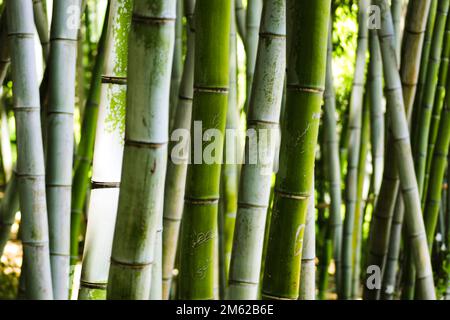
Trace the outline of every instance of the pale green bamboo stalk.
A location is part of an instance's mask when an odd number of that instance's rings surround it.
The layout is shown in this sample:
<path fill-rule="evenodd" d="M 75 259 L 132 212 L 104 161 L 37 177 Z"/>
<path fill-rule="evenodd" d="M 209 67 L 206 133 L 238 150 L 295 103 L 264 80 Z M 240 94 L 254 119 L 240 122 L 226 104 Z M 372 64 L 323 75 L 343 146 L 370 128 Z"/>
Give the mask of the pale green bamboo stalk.
<path fill-rule="evenodd" d="M 45 0 L 33 0 L 33 5 L 34 19 L 37 31 L 39 36 L 42 48 L 44 61 L 47 61 L 49 55 L 50 47 L 50 38 L 46 6 Z"/>
<path fill-rule="evenodd" d="M 172 128 L 171 139 L 169 143 L 169 152 L 170 158 L 168 159 L 166 176 L 163 219 L 163 265 L 162 269 L 163 287 L 163 292 L 162 296 L 166 301 L 169 297 L 172 284 L 172 273 L 174 268 L 178 242 L 180 225 L 183 212 L 184 196 L 188 158 L 188 154 L 174 155 L 175 147 L 178 143 L 177 129 L 190 130 L 191 121 L 193 90 L 194 67 L 195 45 L 195 33 L 193 20 L 195 1 L 191 0 L 185 0 L 184 6 L 187 23 L 187 51 L 183 69 L 183 74 L 180 86 L 180 90 Z M 186 150 L 188 146 L 188 141 L 183 141 Z"/>
<path fill-rule="evenodd" d="M 385 168 L 382 183 L 371 223 L 370 234 L 375 234 L 377 237 L 369 236 L 367 265 L 376 265 L 383 269 L 385 258 L 388 248 L 390 227 L 398 191 L 399 185 L 397 172 L 395 162 L 394 141 L 390 132 L 388 131 L 386 144 L 385 159 Z M 402 62 L 400 70 L 400 74 L 406 115 L 409 120 L 416 92 L 416 85 L 419 74 L 419 63 L 422 53 L 421 49 L 424 41 L 424 34 L 428 19 L 428 13 L 430 9 L 430 0 L 410 0 L 408 6 L 405 27 L 402 43 Z M 379 290 L 368 290 L 367 286 L 364 289 L 364 299 L 377 299 L 379 295 Z"/>
<path fill-rule="evenodd" d="M 301 264 L 302 245 L 308 201 L 312 186 L 315 155 L 323 94 L 325 84 L 326 66 L 327 42 L 331 4 L 329 0 L 316 1 L 304 0 L 287 0 L 287 91 L 286 108 L 283 116 L 279 166 L 276 183 L 273 210 L 270 225 L 270 232 L 265 263 L 262 295 L 263 299 L 298 299 Z"/>
<path fill-rule="evenodd" d="M 31 299 L 53 299 L 48 237 L 47 209 L 45 195 L 45 178 L 44 157 L 40 123 L 40 113 L 39 90 L 35 66 L 33 10 L 32 3 L 28 0 L 7 0 L 8 30 L 11 47 L 14 106 L 16 125 L 17 149 L 18 158 L 17 163 L 17 174 L 21 212 L 22 216 L 21 238 L 23 244 L 26 279 L 27 297 Z"/>
<path fill-rule="evenodd" d="M 402 10 L 403 4 L 403 0 L 391 0 L 391 7 L 390 7 L 393 19 L 395 35 L 396 39 L 396 47 L 397 59 L 400 65 L 401 53 L 402 33 L 401 26 Z"/>
<path fill-rule="evenodd" d="M 372 175 L 373 187 L 373 191 L 375 202 L 378 197 L 382 182 L 384 165 L 385 131 L 385 122 L 383 108 L 382 66 L 378 37 L 376 31 L 377 30 L 369 30 L 369 41 L 370 59 L 368 75 L 370 104 L 370 131 L 371 135 L 370 139 L 373 171 Z"/>
<path fill-rule="evenodd" d="M 368 17 L 367 10 L 369 3 L 367 0 L 360 0 L 358 3 L 358 38 L 355 67 L 352 90 L 350 99 L 349 112 L 349 134 L 346 185 L 346 207 L 343 232 L 341 273 L 342 277 L 340 299 L 350 299 L 352 287 L 352 257 L 353 253 L 352 246 L 355 217 L 355 210 L 357 199 L 357 182 L 358 162 L 360 150 L 360 142 L 363 101 L 365 77 L 366 55 L 368 43 L 368 34 L 367 21 Z"/>
<path fill-rule="evenodd" d="M 0 141 L 1 161 L 2 167 L 5 177 L 5 181 L 9 181 L 13 173 L 13 167 L 14 167 L 10 136 L 10 131 L 8 121 L 8 116 L 6 112 L 4 102 L 1 96 L 2 90 L 0 85 Z"/>
<path fill-rule="evenodd" d="M 54 2 L 50 37 L 51 49 L 49 60 L 49 98 L 46 123 L 47 127 L 46 188 L 49 222 L 50 248 L 53 290 L 55 299 L 68 299 L 69 287 L 70 245 L 70 212 L 73 156 L 74 144 L 73 117 L 75 101 L 75 77 L 77 46 L 77 38 L 80 16 L 80 0 L 61 0 Z"/>
<path fill-rule="evenodd" d="M 249 104 L 248 117 L 248 132 L 261 133 L 259 147 L 265 149 L 260 151 L 267 154 L 264 162 L 260 159 L 253 163 L 249 163 L 250 157 L 255 155 L 249 144 L 251 140 L 247 140 L 245 155 L 246 163 L 242 165 L 238 199 L 238 207 L 230 268 L 228 293 L 226 298 L 233 299 L 258 299 L 258 293 L 267 212 L 271 190 L 272 172 L 275 150 L 274 141 L 263 142 L 263 133 L 271 140 L 276 138 L 272 133 L 278 130 L 278 126 L 284 83 L 279 80 L 284 78 L 285 70 L 286 39 L 285 0 L 265 0 L 264 2 L 260 28 L 258 49 L 254 80 Z"/>
<path fill-rule="evenodd" d="M 239 35 L 243 42 L 244 44 L 246 40 L 246 9 L 243 5 L 242 0 L 235 0 L 235 10 L 237 26 L 237 30 Z"/>
<path fill-rule="evenodd" d="M 316 214 L 315 199 L 315 192 L 314 181 L 313 181 L 311 193 L 311 196 L 308 201 L 307 217 L 306 216 L 301 263 L 300 283 L 299 292 L 299 300 L 315 300 L 315 294 L 316 288 L 315 283 L 316 279 L 315 274 L 315 262 L 316 254 L 315 249 L 316 243 L 315 234 L 316 230 L 315 219 Z"/>
<path fill-rule="evenodd" d="M 341 206 L 342 202 L 341 195 L 341 177 L 339 151 L 339 138 L 337 130 L 336 117 L 336 106 L 332 63 L 332 24 L 330 23 L 328 42 L 327 60 L 326 83 L 324 97 L 324 143 L 326 147 L 325 155 L 327 166 L 329 190 L 331 199 L 330 208 L 330 224 L 333 242 L 333 254 L 335 266 L 335 276 L 336 288 L 338 292 L 340 287 L 341 261 L 342 231 L 342 221 Z"/>
<path fill-rule="evenodd" d="M 156 231 L 155 241 L 154 254 L 154 264 L 152 267 L 152 271 L 150 285 L 151 283 L 149 298 L 151 300 L 162 300 L 163 287 L 162 284 L 163 279 L 162 278 L 162 242 L 163 224 L 163 220 L 162 214 Z"/>
<path fill-rule="evenodd" d="M 245 42 L 246 54 L 247 58 L 246 62 L 246 72 L 247 98 L 245 108 L 245 110 L 249 110 L 248 109 L 249 98 L 251 94 L 252 85 L 255 69 L 256 58 L 258 46 L 258 33 L 260 28 L 260 24 L 263 4 L 263 0 L 248 0 L 246 12 L 246 23 Z"/>
<path fill-rule="evenodd" d="M 401 183 L 403 198 L 405 202 L 406 216 L 406 222 L 408 239 L 411 243 L 411 248 L 414 253 L 414 260 L 417 273 L 417 280 L 419 284 L 419 298 L 424 299 L 435 299 L 435 295 L 432 270 L 426 239 L 425 229 L 421 211 L 419 191 L 416 179 L 414 173 L 414 166 L 409 138 L 407 118 L 404 109 L 404 104 L 403 95 L 401 91 L 401 83 L 400 76 L 397 69 L 392 19 L 386 0 L 375 0 L 375 4 L 380 5 L 382 16 L 381 27 L 378 31 L 383 62 L 384 73 L 386 86 L 388 110 L 391 120 L 391 130 L 395 143 L 395 153 L 398 161 L 397 166 Z"/>
<path fill-rule="evenodd" d="M 400 253 L 402 236 L 402 228 L 404 217 L 404 201 L 400 192 L 397 197 L 394 213 L 390 230 L 388 250 L 383 275 L 382 286 L 380 294 L 380 299 L 385 300 L 394 300 L 397 272 L 399 268 L 398 263 Z"/>
<path fill-rule="evenodd" d="M 169 112 L 169 128 L 172 128 L 175 116 L 176 108 L 177 107 L 181 80 L 183 72 L 183 25 L 182 21 L 183 15 L 183 0 L 177 0 L 176 14 L 177 18 L 175 28 L 175 38 L 174 51 L 173 55 L 170 93 Z"/>
<path fill-rule="evenodd" d="M 108 281 L 107 299 L 149 299 L 151 284 L 152 267 L 155 262 L 155 246 L 156 234 L 163 212 L 164 187 L 166 168 L 169 125 L 169 103 L 171 71 L 175 36 L 176 0 L 134 0 L 132 20 L 129 38 L 128 76 L 125 142 L 119 200 Z"/>
<path fill-rule="evenodd" d="M 71 246 L 70 250 L 71 258 L 71 266 L 75 265 L 78 261 L 79 252 L 78 252 L 81 221 L 84 208 L 87 196 L 89 180 L 89 175 L 93 158 L 96 130 L 102 86 L 102 75 L 104 70 L 106 51 L 105 45 L 108 28 L 109 6 L 105 13 L 102 33 L 98 43 L 96 60 L 93 67 L 90 86 L 84 109 L 84 113 L 81 128 L 81 137 L 75 154 L 72 192 L 71 197 Z M 74 270 L 71 267 L 71 277 Z"/>
<path fill-rule="evenodd" d="M 194 93 L 191 129 L 196 137 L 191 140 L 191 163 L 188 167 L 182 228 L 181 233 L 180 271 L 179 280 L 179 299 L 214 299 L 216 255 L 215 246 L 217 239 L 217 225 L 221 162 L 223 158 L 223 134 L 225 129 L 229 78 L 229 49 L 230 11 L 231 5 L 229 0 L 196 0 L 195 24 L 196 28 L 195 49 Z M 207 144 L 203 141 L 205 131 L 215 129 L 214 141 Z M 214 150 L 214 156 L 207 152 Z"/>
<path fill-rule="evenodd" d="M 105 299 L 114 230 L 117 210 L 122 162 L 123 150 L 123 135 L 127 74 L 128 35 L 131 21 L 132 0 L 112 0 L 110 4 L 107 33 L 105 43 L 105 60 L 101 88 L 101 93 L 95 137 L 92 173 L 92 182 L 89 200 L 88 216 L 81 272 L 79 299 Z"/>
<path fill-rule="evenodd" d="M 424 90 L 420 105 L 420 109 L 418 121 L 418 133 L 414 142 L 415 168 L 419 189 L 419 193 L 422 198 L 427 196 L 424 192 L 424 184 L 426 167 L 427 149 L 433 105 L 436 93 L 440 60 L 442 52 L 444 33 L 450 1 L 446 0 L 439 0 L 433 33 L 430 54 L 427 65 L 427 72 Z"/>
<path fill-rule="evenodd" d="M 368 186 L 366 182 L 368 177 L 367 168 L 366 168 L 368 160 L 367 157 L 369 151 L 370 137 L 370 127 L 369 120 L 370 112 L 369 83 L 367 83 L 363 106 L 360 145 L 360 152 L 358 161 L 357 184 L 357 199 L 355 209 L 354 230 L 352 244 L 353 257 L 352 262 L 353 267 L 351 297 L 355 299 L 359 298 L 360 294 L 361 255 L 362 239 L 362 232 L 364 217 L 365 206 L 369 190 Z"/>

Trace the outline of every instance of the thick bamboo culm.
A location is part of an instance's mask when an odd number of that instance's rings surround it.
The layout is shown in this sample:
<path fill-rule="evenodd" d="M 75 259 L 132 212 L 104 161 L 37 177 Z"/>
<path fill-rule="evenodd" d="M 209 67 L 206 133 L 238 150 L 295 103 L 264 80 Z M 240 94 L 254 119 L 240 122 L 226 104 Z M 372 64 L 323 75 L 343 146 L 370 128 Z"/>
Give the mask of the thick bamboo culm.
<path fill-rule="evenodd" d="M 176 1 L 134 0 L 132 22 L 129 37 L 129 54 L 127 74 L 127 98 L 125 136 L 122 171 L 119 199 L 108 280 L 107 299 L 149 299 L 151 286 L 152 267 L 154 263 L 156 234 L 163 212 L 164 187 L 167 157 L 167 150 L 169 126 L 169 104 L 171 69 L 175 37 Z"/>
<path fill-rule="evenodd" d="M 28 299 L 53 299 L 49 246 L 47 212 L 45 193 L 45 174 L 43 144 L 41 133 L 39 89 L 35 64 L 33 11 L 32 2 L 27 0 L 8 0 L 7 4 L 8 24 L 8 33 L 10 41 L 12 73 L 14 84 L 13 88 L 18 157 L 17 162 L 17 174 L 20 204 L 22 215 L 21 237 L 23 246 L 26 281 L 26 294 Z"/>
<path fill-rule="evenodd" d="M 198 152 L 198 148 L 203 145 L 197 146 L 191 141 L 191 163 L 188 167 L 183 221 L 181 232 L 180 272 L 179 277 L 178 292 L 180 299 L 214 299 L 214 294 L 215 242 L 217 235 L 217 225 L 221 162 L 223 155 L 223 134 L 225 130 L 229 79 L 229 44 L 230 14 L 231 6 L 229 0 L 197 0 L 195 16 L 195 49 L 194 92 L 191 131 L 199 130 L 202 138 L 207 129 L 216 129 L 222 134 L 215 138 L 215 160 L 209 163 L 211 159 L 203 159 L 203 152 Z M 200 120 L 203 128 L 197 129 Z M 216 23 L 221 20 L 221 24 Z"/>
<path fill-rule="evenodd" d="M 285 0 L 264 0 L 254 80 L 250 98 L 247 123 L 249 129 L 255 130 L 256 137 L 260 137 L 264 134 L 268 134 L 267 138 L 271 140 L 262 145 L 269 161 L 257 160 L 256 164 L 246 163 L 242 166 L 234 240 L 230 268 L 228 298 L 233 299 L 257 299 L 259 295 L 258 291 L 261 267 L 261 263 L 267 212 L 269 204 L 271 186 L 274 149 L 274 133 L 278 128 L 283 88 L 283 82 L 276 79 L 284 78 L 286 45 Z M 245 160 L 250 160 L 252 156 L 252 146 L 248 145 L 251 141 L 249 136 L 245 150 Z M 266 94 L 270 91 L 270 95 Z"/>
<path fill-rule="evenodd" d="M 127 85 L 127 57 L 128 33 L 130 28 L 132 4 L 131 0 L 115 0 L 110 2 L 108 25 L 105 42 L 105 61 L 101 79 L 101 93 L 95 135 L 91 184 L 88 209 L 88 221 L 86 230 L 81 272 L 80 287 L 78 298 L 84 300 L 105 299 L 108 279 L 112 243 L 117 211 L 123 150 L 123 118 L 119 116 L 116 123 L 111 123 L 111 114 L 121 115 L 125 109 L 125 101 Z"/>
<path fill-rule="evenodd" d="M 274 193 L 274 202 L 270 225 L 270 231 L 266 256 L 262 289 L 262 297 L 266 299 L 298 299 L 303 237 L 308 203 L 313 180 L 314 162 L 323 93 L 325 85 L 327 41 L 331 5 L 331 1 L 287 0 L 287 47 L 291 49 L 287 55 L 287 92 L 285 112 L 283 116 L 279 166 Z M 310 32 L 306 33 L 300 32 L 308 26 Z"/>

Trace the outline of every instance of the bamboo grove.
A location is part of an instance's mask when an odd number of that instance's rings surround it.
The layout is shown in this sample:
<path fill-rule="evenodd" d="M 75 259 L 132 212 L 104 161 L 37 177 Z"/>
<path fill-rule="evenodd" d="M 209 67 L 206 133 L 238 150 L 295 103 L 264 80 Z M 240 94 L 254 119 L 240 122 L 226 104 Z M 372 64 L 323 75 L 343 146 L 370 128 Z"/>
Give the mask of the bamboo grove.
<path fill-rule="evenodd" d="M 21 264 L 16 299 L 140 300 L 197 299 L 268 300 L 423 300 L 450 299 L 450 194 L 448 190 L 450 134 L 450 0 L 0 0 L 0 247 L 2 254 L 14 243 L 20 246 Z"/>

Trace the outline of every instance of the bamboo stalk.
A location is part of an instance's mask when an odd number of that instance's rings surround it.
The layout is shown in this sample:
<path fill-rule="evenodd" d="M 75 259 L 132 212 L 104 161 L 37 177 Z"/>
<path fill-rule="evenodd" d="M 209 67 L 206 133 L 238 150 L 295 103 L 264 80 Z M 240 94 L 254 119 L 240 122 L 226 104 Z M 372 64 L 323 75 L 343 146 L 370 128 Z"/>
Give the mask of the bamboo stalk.
<path fill-rule="evenodd" d="M 78 260 L 79 253 L 78 253 L 81 219 L 86 200 L 86 196 L 88 189 L 88 181 L 94 150 L 94 145 L 102 85 L 102 77 L 106 53 L 106 34 L 108 29 L 109 11 L 108 6 L 104 19 L 103 29 L 98 46 L 96 59 L 92 73 L 91 81 L 83 118 L 81 132 L 81 136 L 75 157 L 74 173 L 72 185 L 71 206 L 71 245 L 70 249 L 71 259 L 71 266 L 75 265 Z"/>
<path fill-rule="evenodd" d="M 445 88 L 447 81 L 450 53 L 450 19 L 447 18 L 443 42 L 443 46 L 439 69 L 439 73 L 432 113 L 432 118 L 431 118 L 429 135 L 428 144 L 426 166 L 425 170 L 424 193 L 427 193 L 431 165 L 433 158 L 435 143 L 437 138 L 439 127 L 441 113 L 444 103 L 446 89 Z"/>
<path fill-rule="evenodd" d="M 402 36 L 401 23 L 403 0 L 391 0 L 391 7 L 390 7 L 393 19 L 395 36 L 396 38 L 396 45 L 397 59 L 400 65 L 401 53 L 401 48 Z"/>
<path fill-rule="evenodd" d="M 246 40 L 246 9 L 243 5 L 242 0 L 235 0 L 235 11 L 237 26 L 237 30 L 239 35 L 243 42 L 244 44 Z"/>
<path fill-rule="evenodd" d="M 213 145 L 191 139 L 191 163 L 188 167 L 184 209 L 183 224 L 181 230 L 181 244 L 179 286 L 179 299 L 214 299 L 214 269 L 216 258 L 214 249 L 217 238 L 217 217 L 220 173 L 221 167 L 220 163 L 223 157 L 223 134 L 225 129 L 229 78 L 229 47 L 230 15 L 231 3 L 226 0 L 218 0 L 213 2 L 208 0 L 196 0 L 196 7 L 195 24 L 196 28 L 195 47 L 194 93 L 191 131 L 198 135 L 197 140 L 204 137 L 205 133 L 208 129 L 217 129 Z M 208 158 L 207 149 L 203 150 L 203 145 L 214 149 L 215 159 L 204 159 L 203 154 Z M 199 121 L 202 126 L 198 128 Z M 218 25 L 217 21 L 223 22 Z"/>
<path fill-rule="evenodd" d="M 311 192 L 311 196 L 309 199 L 306 219 L 305 224 L 305 228 L 301 261 L 300 285 L 299 290 L 299 300 L 315 300 L 315 294 L 316 288 L 315 283 L 316 279 L 315 274 L 315 260 L 316 256 L 315 247 L 316 243 L 315 218 L 316 215 L 315 210 L 315 193 L 314 180 L 313 182 Z"/>
<path fill-rule="evenodd" d="M 333 254 L 335 265 L 335 277 L 337 292 L 340 288 L 341 260 L 342 232 L 341 197 L 341 177 L 339 151 L 339 145 L 336 120 L 336 106 L 332 63 L 332 25 L 330 22 L 330 29 L 328 39 L 327 61 L 326 82 L 324 97 L 324 131 L 325 155 L 327 166 L 329 190 L 331 199 L 330 216 L 330 225 L 333 242 Z"/>
<path fill-rule="evenodd" d="M 48 61 L 47 60 L 49 56 L 50 46 L 50 38 L 46 6 L 45 0 L 33 0 L 33 7 L 34 19 L 36 27 L 38 33 L 42 48 L 44 61 Z"/>
<path fill-rule="evenodd" d="M 346 208 L 343 231 L 341 273 L 342 277 L 340 299 L 350 299 L 352 287 L 352 267 L 353 253 L 352 246 L 355 218 L 355 210 L 357 199 L 357 186 L 358 164 L 360 149 L 361 125 L 365 77 L 366 55 L 368 40 L 368 30 L 366 22 L 368 18 L 367 11 L 368 1 L 364 0 L 358 1 L 358 38 L 355 67 L 352 90 L 350 99 L 349 112 L 349 134 L 346 185 Z"/>
<path fill-rule="evenodd" d="M 19 193 L 19 198 L 22 216 L 21 235 L 24 253 L 24 259 L 26 277 L 27 297 L 31 299 L 53 299 L 48 237 L 47 209 L 45 195 L 45 173 L 43 148 L 39 115 L 40 115 L 39 90 L 36 72 L 33 36 L 34 32 L 32 3 L 27 0 L 8 0 L 8 31 L 11 47 L 14 106 L 16 125 L 17 147 L 17 174 Z"/>
<path fill-rule="evenodd" d="M 415 168 L 419 189 L 419 193 L 423 199 L 426 195 L 424 192 L 424 185 L 426 166 L 427 149 L 433 105 L 436 93 L 436 89 L 438 78 L 438 74 L 443 44 L 444 33 L 450 1 L 446 0 L 440 0 L 438 5 L 433 32 L 430 54 L 427 65 L 427 72 L 424 90 L 420 105 L 420 109 L 418 121 L 418 134 L 414 142 Z"/>
<path fill-rule="evenodd" d="M 49 99 L 47 117 L 46 193 L 47 197 L 49 221 L 50 250 L 54 299 L 68 299 L 69 287 L 70 241 L 70 216 L 72 173 L 74 141 L 73 128 L 73 117 L 75 101 L 75 77 L 77 46 L 77 37 L 79 26 L 80 0 L 61 0 L 54 3 L 50 38 L 51 46 L 51 52 L 49 58 Z"/>
<path fill-rule="evenodd" d="M 375 202 L 378 197 L 383 177 L 384 161 L 384 152 L 385 124 L 383 108 L 382 65 L 378 38 L 376 30 L 369 30 L 369 41 L 370 59 L 368 76 L 370 103 L 370 138 L 373 169 L 372 177 L 373 185 L 373 191 Z"/>
<path fill-rule="evenodd" d="M 6 186 L 5 192 L 0 205 L 0 255 L 2 255 L 6 244 L 9 240 L 11 228 L 14 223 L 16 214 L 19 209 L 19 198 L 17 182 L 17 178 L 14 172 L 12 176 L 8 182 Z"/>
<path fill-rule="evenodd" d="M 265 148 L 262 152 L 267 154 L 267 163 L 258 160 L 256 164 L 246 163 L 242 166 L 238 208 L 230 269 L 228 299 L 258 299 L 258 293 L 267 209 L 269 205 L 273 163 L 274 145 L 270 140 L 268 145 L 260 144 L 260 148 Z M 283 88 L 283 82 L 277 80 L 284 78 L 285 68 L 285 31 L 286 25 L 284 13 L 285 9 L 285 0 L 266 0 L 263 5 L 254 81 L 250 98 L 248 114 L 248 129 L 263 133 L 278 128 Z M 247 140 L 245 159 L 249 160 L 251 156 L 250 140 Z M 276 138 L 271 135 L 270 139 Z"/>
<path fill-rule="evenodd" d="M 129 43 L 128 76 L 125 140 L 119 200 L 108 281 L 107 299 L 149 299 L 151 284 L 152 266 L 155 262 L 155 243 L 157 230 L 163 213 L 164 185 L 167 159 L 167 149 L 169 126 L 169 101 L 171 70 L 175 37 L 176 0 L 134 0 L 133 11 Z"/>
<path fill-rule="evenodd" d="M 424 218 L 428 244 L 430 254 L 432 251 L 434 238 L 438 219 L 442 193 L 442 186 L 447 163 L 447 158 L 450 142 L 450 109 L 448 106 L 450 102 L 450 83 L 447 83 L 446 90 L 446 103 L 444 108 L 442 111 L 442 116 L 439 124 L 439 128 L 430 171 L 430 182 L 428 192 L 426 198 L 426 203 L 424 213 Z"/>
<path fill-rule="evenodd" d="M 223 237 L 219 237 L 219 246 L 220 250 L 219 254 L 220 290 L 220 297 L 224 298 L 227 287 L 233 240 L 237 210 L 238 194 L 239 166 L 241 156 L 240 152 L 242 148 L 240 145 L 239 136 L 240 116 L 238 107 L 237 86 L 237 48 L 236 25 L 234 1 L 231 1 L 231 9 L 229 57 L 229 89 L 227 113 L 226 124 L 226 133 L 232 133 L 225 136 L 225 142 L 224 161 L 222 165 L 221 176 L 221 196 L 219 202 L 219 231 L 223 230 Z"/>
<path fill-rule="evenodd" d="M 246 69 L 247 100 L 245 106 L 245 110 L 249 110 L 248 109 L 249 98 L 251 94 L 252 85 L 255 69 L 256 58 L 258 46 L 258 33 L 260 28 L 260 24 L 263 5 L 263 0 L 248 0 L 246 12 L 246 21 L 245 44 L 247 58 Z"/>
<path fill-rule="evenodd" d="M 8 40 L 7 38 L 8 36 L 7 25 L 7 16 L 5 12 L 2 12 L 0 19 L 0 43 L 2 44 L 0 47 L 0 85 L 3 85 L 4 80 L 6 76 L 11 60 L 10 56 Z"/>
<path fill-rule="evenodd" d="M 401 183 L 403 198 L 405 202 L 407 234 L 411 244 L 411 248 L 414 253 L 414 260 L 417 271 L 417 277 L 419 284 L 419 298 L 424 299 L 435 299 L 435 295 L 432 271 L 426 239 L 425 231 L 420 204 L 420 199 L 418 187 L 414 174 L 413 162 L 411 149 L 409 141 L 408 125 L 404 108 L 404 104 L 403 95 L 401 91 L 401 82 L 399 73 L 397 71 L 397 64 L 395 56 L 395 50 L 392 19 L 386 0 L 377 0 L 374 2 L 381 7 L 382 19 L 381 29 L 378 30 L 382 55 L 385 80 L 386 86 L 388 110 L 391 120 L 391 130 L 395 143 L 395 153 L 398 161 L 397 166 Z"/>
<path fill-rule="evenodd" d="M 165 187 L 163 222 L 163 284 L 163 299 L 168 299 L 172 282 L 172 272 L 174 268 L 178 242 L 180 225 L 183 212 L 184 197 L 188 159 L 188 154 L 181 154 L 178 159 L 174 153 L 177 143 L 171 138 L 169 145 L 169 153 L 170 157 L 168 160 Z M 184 64 L 183 73 L 178 100 L 178 105 L 175 112 L 171 136 L 175 137 L 177 129 L 190 130 L 193 93 L 195 42 L 195 32 L 193 18 L 195 1 L 191 0 L 187 0 L 184 5 L 187 22 L 187 52 Z M 183 141 L 185 147 L 188 147 L 188 141 Z"/>
<path fill-rule="evenodd" d="M 270 232 L 265 263 L 262 297 L 268 299 L 297 299 L 299 291 L 300 269 L 303 239 L 308 201 L 312 187 L 314 163 L 322 99 L 325 84 L 326 66 L 327 40 L 331 5 L 331 1 L 287 0 L 287 46 L 288 50 L 287 61 L 287 92 L 286 107 L 282 125 L 282 136 L 280 150 L 280 163 L 276 181 L 273 211 L 270 224 Z"/>
<path fill-rule="evenodd" d="M 174 51 L 173 55 L 170 93 L 169 112 L 169 128 L 172 128 L 175 116 L 176 108 L 177 107 L 181 80 L 183 72 L 183 25 L 182 21 L 183 15 L 183 0 L 177 0 L 176 10 L 176 14 L 177 18 L 175 26 L 175 34 Z"/>
<path fill-rule="evenodd" d="M 79 299 L 105 299 L 114 230 L 117 210 L 122 162 L 123 150 L 123 116 L 125 107 L 126 87 L 128 34 L 130 29 L 132 0 L 115 0 L 110 2 L 107 31 L 105 42 L 105 60 L 101 82 L 101 94 L 96 127 L 94 151 L 93 155 L 92 180 L 89 200 L 88 217 L 82 263 Z"/>

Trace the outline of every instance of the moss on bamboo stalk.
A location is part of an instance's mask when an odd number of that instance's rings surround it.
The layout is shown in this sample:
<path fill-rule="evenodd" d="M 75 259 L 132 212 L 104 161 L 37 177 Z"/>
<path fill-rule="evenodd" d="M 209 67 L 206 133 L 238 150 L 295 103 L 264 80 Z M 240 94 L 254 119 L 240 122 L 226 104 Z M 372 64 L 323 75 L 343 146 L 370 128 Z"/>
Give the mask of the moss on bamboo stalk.
<path fill-rule="evenodd" d="M 111 253 L 111 249 L 116 218 L 123 150 L 123 134 L 122 129 L 123 119 L 120 115 L 125 110 L 127 82 L 127 61 L 128 35 L 130 27 L 132 4 L 132 0 L 115 0 L 110 2 L 107 30 L 105 44 L 105 61 L 101 81 L 101 92 L 95 136 L 92 172 L 92 181 L 89 198 L 88 219 L 85 238 L 80 284 L 79 299 L 105 299 Z M 111 123 L 112 114 L 120 116 L 115 121 Z"/>
<path fill-rule="evenodd" d="M 155 246 L 156 234 L 163 211 L 164 186 L 167 158 L 167 149 L 169 126 L 169 94 L 175 32 L 176 0 L 134 0 L 132 22 L 129 37 L 127 84 L 127 99 L 125 137 L 122 172 L 119 200 L 108 281 L 107 299 L 148 299 L 150 294 L 152 267 L 155 262 Z"/>
<path fill-rule="evenodd" d="M 287 56 L 287 94 L 286 107 L 282 127 L 282 137 L 280 149 L 280 163 L 276 181 L 274 203 L 270 226 L 270 232 L 266 258 L 262 291 L 262 297 L 268 299 L 297 299 L 299 291 L 300 269 L 302 250 L 302 243 L 305 225 L 308 200 L 310 198 L 313 179 L 315 153 L 322 100 L 325 83 L 328 22 L 329 24 L 331 1 L 287 0 L 287 46 L 290 50 Z"/>

